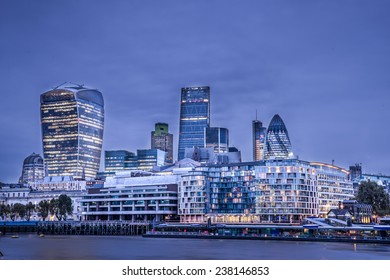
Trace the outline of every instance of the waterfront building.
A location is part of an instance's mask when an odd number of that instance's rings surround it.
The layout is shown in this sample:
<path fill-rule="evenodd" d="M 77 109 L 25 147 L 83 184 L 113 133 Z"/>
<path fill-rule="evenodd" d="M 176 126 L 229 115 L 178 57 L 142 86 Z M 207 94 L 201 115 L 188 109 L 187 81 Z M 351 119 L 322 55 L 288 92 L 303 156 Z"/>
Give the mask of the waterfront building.
<path fill-rule="evenodd" d="M 205 131 L 206 135 L 205 136 L 205 147 L 208 148 L 213 148 L 215 153 L 219 154 L 220 153 L 224 153 L 228 152 L 229 146 L 229 131 L 227 128 L 215 127 L 207 127 Z"/>
<path fill-rule="evenodd" d="M 81 85 L 66 83 L 44 93 L 40 96 L 41 110 L 42 138 L 43 146 L 43 154 L 48 176 L 72 176 L 76 178 L 94 178 L 99 169 L 103 137 L 104 115 L 104 103 L 102 93 L 98 90 L 85 87 Z"/>
<path fill-rule="evenodd" d="M 264 161 L 265 166 L 259 166 L 256 171 L 256 179 L 259 180 L 259 191 L 256 203 L 256 213 L 260 215 L 262 221 L 276 222 L 299 223 L 306 217 L 318 215 L 317 178 L 317 172 L 315 168 L 311 166 L 309 162 L 296 159 L 284 159 L 282 160 L 270 160 Z"/>
<path fill-rule="evenodd" d="M 179 128 L 178 155 L 178 160 L 182 160 L 185 156 L 185 148 L 189 148 L 198 147 L 203 148 L 205 145 L 205 129 L 210 126 L 210 87 L 204 86 L 202 87 L 186 87 L 181 89 L 180 121 Z"/>
<path fill-rule="evenodd" d="M 179 185 L 179 213 L 181 222 L 206 222 L 209 218 L 211 222 L 227 223 L 248 223 L 271 222 L 300 223 L 304 218 L 318 214 L 318 203 L 317 192 L 316 169 L 310 166 L 309 162 L 293 159 L 273 160 L 213 165 L 208 165 L 197 167 L 192 171 L 182 177 L 182 181 Z"/>
<path fill-rule="evenodd" d="M 22 173 L 21 177 L 19 181 L 22 184 L 28 184 L 32 182 L 37 182 L 43 180 L 43 179 L 45 175 L 45 170 L 43 161 L 42 157 L 38 154 L 32 153 L 30 156 L 26 157 L 23 163 Z"/>
<path fill-rule="evenodd" d="M 124 150 L 111 150 L 109 151 L 105 151 L 105 172 L 109 172 L 122 171 L 128 169 L 136 168 L 138 166 L 137 162 L 137 158 L 135 154 L 132 152 Z"/>
<path fill-rule="evenodd" d="M 277 113 L 272 119 L 267 130 L 266 139 L 266 148 L 265 152 L 264 159 L 285 159 L 290 158 L 293 156 L 291 143 L 289 137 L 287 129 L 283 121 Z"/>
<path fill-rule="evenodd" d="M 345 200 L 349 200 L 353 199 L 354 195 L 353 187 L 352 183 L 349 179 L 350 172 L 340 167 L 329 164 L 317 162 L 311 162 L 310 165 L 316 169 L 317 173 L 317 190 L 318 194 L 319 214 L 320 217 L 326 217 L 327 213 L 332 209 L 338 209 L 340 203 Z"/>
<path fill-rule="evenodd" d="M 0 204 L 10 205 L 11 204 L 19 203 L 26 204 L 27 198 L 30 192 L 30 188 L 21 184 L 5 184 L 0 186 Z"/>
<path fill-rule="evenodd" d="M 131 172 L 123 171 L 118 173 L 113 177 L 108 177 L 104 188 L 96 189 L 89 189 L 89 192 L 80 200 L 82 209 L 82 215 L 85 220 L 125 220 L 133 222 L 157 222 L 175 220 L 177 216 L 177 187 L 180 179 L 180 175 L 172 175 L 160 176 L 149 174 L 151 176 L 135 177 Z"/>
<path fill-rule="evenodd" d="M 206 215 L 208 212 L 208 206 L 206 196 L 206 181 L 208 172 L 208 168 L 199 166 L 194 168 L 194 170 L 182 175 L 180 180 L 178 184 L 178 213 L 180 218 L 180 222 L 185 223 L 201 223 L 206 222 Z"/>
<path fill-rule="evenodd" d="M 253 161 L 257 161 L 265 159 L 264 158 L 265 149 L 266 137 L 266 131 L 267 131 L 266 127 L 263 127 L 263 125 L 261 121 L 257 120 L 253 120 L 252 123 L 252 128 L 253 148 Z"/>
<path fill-rule="evenodd" d="M 345 209 L 349 210 L 352 216 L 351 218 L 353 223 L 358 224 L 368 224 L 374 222 L 373 219 L 373 209 L 372 205 L 368 204 L 360 203 L 358 201 L 351 199 L 353 200 L 344 200 L 342 203 L 342 208 Z"/>
<path fill-rule="evenodd" d="M 39 182 L 34 182 L 30 184 L 31 189 L 37 191 L 84 191 L 86 188 L 86 180 L 76 179 L 71 176 L 48 176 L 43 179 L 43 181 Z"/>
<path fill-rule="evenodd" d="M 67 217 L 68 219 L 79 220 L 81 216 L 79 200 L 85 195 L 85 191 L 77 190 L 38 190 L 34 190 L 29 187 L 24 186 L 19 184 L 9 184 L 0 186 L 0 204 L 10 205 L 18 203 L 25 205 L 31 202 L 36 208 L 42 200 L 49 201 L 58 198 L 62 193 L 70 197 L 72 201 L 72 208 L 73 214 Z M 42 219 L 37 212 L 34 212 L 32 216 L 31 215 L 31 220 L 40 220 Z M 53 221 L 57 218 L 53 215 L 48 217 L 48 219 Z"/>
<path fill-rule="evenodd" d="M 251 223 L 260 221 L 259 217 L 256 213 L 256 200 L 258 193 L 258 180 L 256 180 L 256 169 L 259 163 L 249 162 L 237 163 L 218 165 L 209 165 L 208 172 L 206 190 L 206 197 L 209 204 L 206 209 L 207 213 L 206 217 L 211 219 L 212 222 L 227 223 Z"/>
<path fill-rule="evenodd" d="M 163 151 L 166 152 L 166 156 L 165 163 L 168 164 L 172 164 L 173 162 L 173 135 L 169 133 L 168 132 L 168 124 L 164 123 L 156 123 L 155 126 L 155 131 L 151 131 L 151 149 L 158 149 Z"/>

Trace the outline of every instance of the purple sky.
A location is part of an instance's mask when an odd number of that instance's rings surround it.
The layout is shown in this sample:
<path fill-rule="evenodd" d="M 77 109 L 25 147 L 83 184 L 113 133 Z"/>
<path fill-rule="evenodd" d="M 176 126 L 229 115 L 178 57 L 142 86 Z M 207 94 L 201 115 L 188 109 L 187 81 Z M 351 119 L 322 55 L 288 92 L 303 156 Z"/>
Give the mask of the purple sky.
<path fill-rule="evenodd" d="M 280 114 L 288 129 L 294 152 L 302 160 L 332 162 L 345 168 L 356 163 L 362 163 L 364 172 L 390 174 L 389 120 L 390 90 L 390 1 L 383 0 L 371 1 L 346 0 L 322 1 L 271 1 L 265 0 L 243 1 L 179 1 L 48 1 L 17 1 L 5 0 L 0 2 L 0 73 L 1 87 L 0 118 L 0 182 L 16 182 L 20 176 L 23 159 L 33 152 L 42 154 L 39 102 L 40 94 L 61 83 L 69 81 L 95 87 L 103 93 L 106 105 L 104 149 L 125 149 L 150 148 L 150 134 L 155 122 L 167 122 L 174 136 L 175 158 L 177 154 L 180 90 L 184 86 L 206 85 L 211 87 L 211 125 L 230 129 L 231 144 L 241 150 L 245 161 L 252 160 L 251 123 L 258 109 L 258 118 L 267 127 L 274 113 Z"/>

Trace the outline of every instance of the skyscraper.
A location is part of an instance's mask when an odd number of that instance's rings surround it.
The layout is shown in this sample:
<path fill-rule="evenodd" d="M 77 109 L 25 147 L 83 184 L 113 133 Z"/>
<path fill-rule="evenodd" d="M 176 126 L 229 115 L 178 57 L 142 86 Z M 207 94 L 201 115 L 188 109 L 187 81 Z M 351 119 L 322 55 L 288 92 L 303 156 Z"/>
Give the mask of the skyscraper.
<path fill-rule="evenodd" d="M 258 120 L 253 120 L 252 123 L 252 127 L 253 147 L 253 160 L 256 161 L 262 160 L 264 159 L 266 132 L 266 127 L 263 127 L 262 122 Z"/>
<path fill-rule="evenodd" d="M 180 160 L 184 158 L 185 148 L 204 147 L 205 143 L 205 130 L 210 124 L 210 87 L 205 86 L 203 87 L 187 87 L 181 89 L 180 123 L 179 128 L 178 158 Z"/>
<path fill-rule="evenodd" d="M 207 148 L 211 147 L 213 148 L 215 153 L 224 153 L 228 152 L 229 146 L 229 131 L 227 128 L 215 127 L 207 127 L 206 130 L 206 146 Z"/>
<path fill-rule="evenodd" d="M 284 159 L 292 157 L 292 149 L 287 129 L 283 121 L 277 113 L 272 119 L 267 130 L 266 139 L 266 149 L 264 159 Z"/>
<path fill-rule="evenodd" d="M 44 160 L 47 170 L 47 176 L 72 176 L 76 178 L 94 178 L 99 169 L 103 138 L 104 118 L 104 103 L 102 93 L 95 89 L 91 89 L 83 86 L 70 83 L 66 83 L 42 94 L 40 99 L 41 107 L 41 118 L 43 149 Z"/>
<path fill-rule="evenodd" d="M 166 152 L 166 157 L 165 162 L 168 163 L 173 163 L 173 135 L 169 133 L 168 132 L 168 124 L 164 123 L 156 123 L 155 126 L 155 131 L 151 131 L 151 149 L 158 149 Z"/>

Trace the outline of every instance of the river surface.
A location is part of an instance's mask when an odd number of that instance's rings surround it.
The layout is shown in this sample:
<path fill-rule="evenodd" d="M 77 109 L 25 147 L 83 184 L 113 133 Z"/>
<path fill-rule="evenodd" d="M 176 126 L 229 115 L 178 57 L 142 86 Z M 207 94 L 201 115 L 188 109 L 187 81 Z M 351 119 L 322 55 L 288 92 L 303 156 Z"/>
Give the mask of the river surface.
<path fill-rule="evenodd" d="M 0 236 L 0 251 L 3 255 L 0 260 L 210 260 L 331 260 L 390 260 L 390 245 L 316 242 L 273 241 L 255 240 L 224 240 L 190 239 L 170 239 L 144 238 L 137 236 L 49 236 L 40 237 L 35 234 L 21 234 L 18 239 L 7 236 Z"/>

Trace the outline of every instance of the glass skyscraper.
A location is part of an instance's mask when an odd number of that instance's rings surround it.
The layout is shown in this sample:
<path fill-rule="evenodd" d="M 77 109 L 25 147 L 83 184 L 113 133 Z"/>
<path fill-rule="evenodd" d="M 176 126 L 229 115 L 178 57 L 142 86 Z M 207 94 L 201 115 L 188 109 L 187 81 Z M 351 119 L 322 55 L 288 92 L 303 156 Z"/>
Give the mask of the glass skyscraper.
<path fill-rule="evenodd" d="M 228 152 L 229 146 L 229 132 L 227 128 L 215 127 L 207 127 L 206 130 L 206 146 L 207 148 L 211 147 L 213 148 L 215 153 L 224 153 Z"/>
<path fill-rule="evenodd" d="M 69 83 L 65 83 L 53 89 L 42 94 L 40 99 L 41 107 L 41 118 L 44 161 L 46 165 L 48 176 L 72 176 L 76 178 L 94 178 L 99 169 L 103 139 L 104 117 L 104 103 L 102 93 L 95 89 L 87 88 L 81 85 L 77 85 Z"/>
<path fill-rule="evenodd" d="M 267 130 L 266 139 L 266 149 L 264 159 L 284 159 L 292 157 L 292 149 L 287 129 L 283 121 L 277 113 L 272 119 L 269 126 Z"/>
<path fill-rule="evenodd" d="M 253 120 L 252 123 L 252 127 L 253 147 L 253 160 L 256 161 L 263 160 L 264 158 L 265 146 L 266 132 L 266 128 L 264 127 L 263 126 L 261 121 L 257 120 Z"/>
<path fill-rule="evenodd" d="M 205 147 L 205 130 L 210 124 L 210 87 L 204 86 L 206 87 L 187 87 L 181 89 L 180 123 L 179 128 L 178 158 L 179 161 L 185 157 L 185 148 L 201 147 Z"/>

